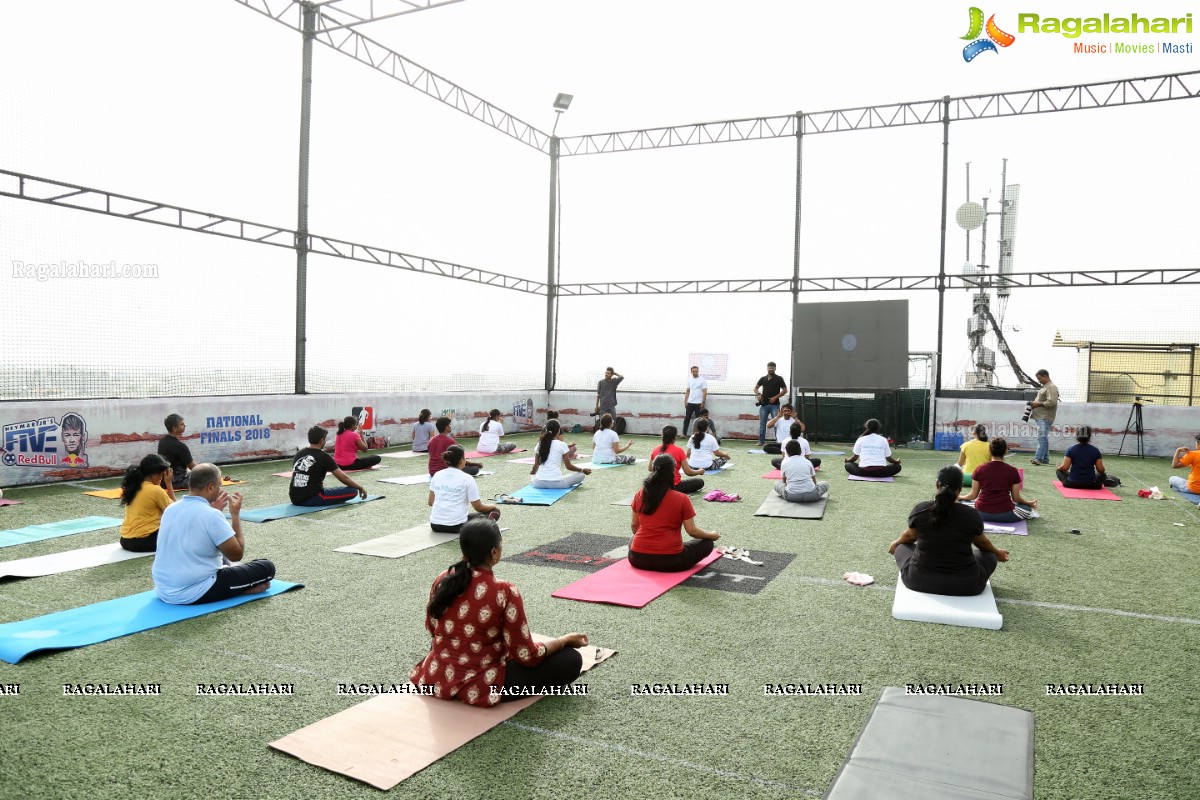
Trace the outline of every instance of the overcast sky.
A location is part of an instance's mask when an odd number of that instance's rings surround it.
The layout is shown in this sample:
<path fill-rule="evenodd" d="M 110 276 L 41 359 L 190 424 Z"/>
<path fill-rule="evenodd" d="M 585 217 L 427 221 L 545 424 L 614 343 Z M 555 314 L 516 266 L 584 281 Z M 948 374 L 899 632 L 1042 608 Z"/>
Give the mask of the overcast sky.
<path fill-rule="evenodd" d="M 1200 69 L 1200 28 L 1193 34 L 1064 36 L 1018 31 L 1017 13 L 1077 18 L 1128 12 L 1092 2 L 1055 2 L 985 12 L 1017 40 L 965 63 L 968 4 L 933 2 L 913 10 L 879 2 L 820 4 L 770 0 L 594 2 L 466 0 L 369 26 L 365 33 L 547 132 L 555 122 L 551 102 L 558 91 L 576 95 L 557 130 L 559 136 L 1093 82 Z M 231 0 L 184 4 L 147 2 L 47 2 L 9 7 L 0 67 L 0 168 L 292 228 L 296 220 L 300 36 Z M 0 344 L 10 395 L 14 367 L 104 363 L 117 370 L 172 370 L 183 358 L 198 374 L 249 369 L 255 376 L 247 391 L 288 391 L 294 334 L 294 252 L 0 198 L 0 285 L 8 323 Z M 326 47 L 315 48 L 310 229 L 317 233 L 540 280 L 546 279 L 549 162 L 543 155 Z M 971 199 L 999 198 L 1001 159 L 1021 191 L 1015 270 L 1197 267 L 1200 99 L 951 125 L 950 210 L 965 201 L 964 164 L 972 163 Z M 795 141 L 786 139 L 561 159 L 563 282 L 791 276 L 794 238 Z M 545 299 L 317 256 L 310 261 L 309 370 L 317 389 L 390 375 L 418 376 L 434 387 L 446 375 L 513 388 L 541 385 Z M 806 137 L 800 271 L 807 277 L 936 273 L 940 249 L 941 125 Z M 630 388 L 683 385 L 689 352 L 728 353 L 734 385 L 755 380 L 767 359 L 788 362 L 790 295 L 700 296 L 566 299 L 561 303 L 559 385 L 588 385 L 610 363 L 629 376 Z M 1014 291 L 1004 323 L 1024 370 L 1048 366 L 1066 387 L 1075 382 L 1076 351 L 1051 348 L 1055 331 L 1166 331 L 1196 338 L 1195 287 Z M 158 278 L 74 281 L 19 278 L 7 265 L 64 262 L 155 264 Z M 802 302 L 908 298 L 910 351 L 936 349 L 936 292 L 802 296 Z M 966 367 L 967 292 L 947 293 L 945 382 L 953 386 Z M 1193 54 L 1075 54 L 1072 43 L 1159 43 L 1192 43 Z M 1138 7 L 1141 16 L 1183 17 L 1195 4 L 1168 0 Z M 962 270 L 965 234 L 951 227 L 946 269 Z M 999 224 L 991 223 L 988 262 L 993 265 Z"/>

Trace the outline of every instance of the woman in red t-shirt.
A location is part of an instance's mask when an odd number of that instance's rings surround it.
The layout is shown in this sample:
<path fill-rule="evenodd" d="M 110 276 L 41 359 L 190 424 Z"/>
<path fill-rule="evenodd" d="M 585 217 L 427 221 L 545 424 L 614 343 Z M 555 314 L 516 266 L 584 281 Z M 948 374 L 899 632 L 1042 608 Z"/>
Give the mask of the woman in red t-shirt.
<path fill-rule="evenodd" d="M 662 444 L 654 449 L 650 455 L 650 462 L 647 468 L 649 472 L 654 472 L 654 462 L 658 455 L 665 454 L 670 455 L 676 462 L 673 479 L 674 483 L 673 490 L 686 494 L 692 494 L 702 489 L 704 485 L 703 479 L 699 477 L 690 477 L 686 479 L 681 479 L 680 472 L 681 468 L 688 476 L 702 476 L 705 470 L 692 468 L 687 462 L 685 452 L 675 444 L 678 433 L 677 427 L 667 424 L 662 431 Z"/>
<path fill-rule="evenodd" d="M 419 686 L 432 686 L 435 697 L 448 700 L 457 699 L 472 705 L 488 706 L 544 692 L 546 687 L 565 686 L 575 681 L 581 672 L 582 657 L 576 648 L 588 645 L 587 635 L 577 632 L 541 643 L 533 640 L 525 615 L 522 598 L 515 586 L 494 576 L 491 568 L 502 559 L 501 531 L 495 521 L 480 518 L 467 521 L 458 536 L 463 558 L 435 579 L 427 608 L 426 627 L 434 639 L 429 654 L 409 672 L 410 681 Z"/>
<path fill-rule="evenodd" d="M 677 467 L 674 457 L 663 453 L 653 460 L 653 470 L 633 499 L 631 528 L 634 535 L 628 556 L 631 565 L 640 569 L 667 572 L 683 571 L 692 567 L 713 551 L 713 542 L 719 539 L 719 533 L 701 530 L 694 522 L 695 514 L 690 500 L 686 495 L 673 490 L 674 477 Z M 681 527 L 692 539 L 685 544 L 681 540 Z"/>
<path fill-rule="evenodd" d="M 974 501 L 974 506 L 985 522 L 1014 522 L 1036 516 L 1037 500 L 1024 498 L 1021 493 L 1021 476 L 1018 470 L 1004 461 L 1008 443 L 1002 438 L 994 438 L 989 445 L 991 460 L 977 467 L 972 475 L 971 493 L 959 499 L 967 502 Z"/>

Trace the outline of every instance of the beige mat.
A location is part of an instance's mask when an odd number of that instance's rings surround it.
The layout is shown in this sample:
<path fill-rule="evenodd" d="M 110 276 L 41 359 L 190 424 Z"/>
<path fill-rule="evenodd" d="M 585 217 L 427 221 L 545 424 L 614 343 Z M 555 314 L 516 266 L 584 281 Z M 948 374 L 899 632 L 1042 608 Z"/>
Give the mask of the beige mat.
<path fill-rule="evenodd" d="M 431 530 L 430 526 L 426 523 L 406 530 L 358 543 L 337 548 L 334 552 L 354 553 L 389 558 L 397 558 L 448 542 L 457 542 L 460 537 L 456 533 L 438 533 Z M 502 526 L 501 533 L 510 529 Z"/>
<path fill-rule="evenodd" d="M 353 778 L 383 790 L 387 790 L 503 722 L 541 698 L 535 697 L 500 704 L 491 708 L 472 707 L 464 703 L 408 694 L 387 694 L 378 696 L 287 735 L 268 746 L 314 765 Z M 613 655 L 615 651 L 590 646 L 581 649 L 585 671 Z"/>

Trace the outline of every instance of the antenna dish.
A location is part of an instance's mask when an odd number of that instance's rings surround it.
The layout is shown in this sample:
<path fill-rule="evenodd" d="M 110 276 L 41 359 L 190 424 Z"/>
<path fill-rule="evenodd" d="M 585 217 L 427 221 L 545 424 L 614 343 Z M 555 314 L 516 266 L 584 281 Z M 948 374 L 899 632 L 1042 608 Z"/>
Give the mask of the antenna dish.
<path fill-rule="evenodd" d="M 979 228 L 983 223 L 985 219 L 985 211 L 981 205 L 972 201 L 968 201 L 959 207 L 955 214 L 955 219 L 960 228 L 969 231 Z"/>

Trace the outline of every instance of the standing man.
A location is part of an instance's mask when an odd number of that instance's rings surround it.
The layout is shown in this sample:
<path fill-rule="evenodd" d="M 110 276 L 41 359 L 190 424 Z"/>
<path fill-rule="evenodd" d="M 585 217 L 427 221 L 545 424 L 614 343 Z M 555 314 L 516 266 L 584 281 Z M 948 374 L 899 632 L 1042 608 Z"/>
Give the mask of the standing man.
<path fill-rule="evenodd" d="M 1048 370 L 1042 369 L 1036 372 L 1035 376 L 1042 386 L 1031 405 L 1032 409 L 1031 418 L 1037 426 L 1038 434 L 1038 441 L 1036 453 L 1032 461 L 1032 465 L 1047 465 L 1049 461 L 1049 432 L 1056 415 L 1059 398 L 1059 392 L 1057 388 L 1051 381 Z"/>
<path fill-rule="evenodd" d="M 606 413 L 611 414 L 616 420 L 617 394 L 617 386 L 625 379 L 610 366 L 606 368 L 604 379 L 598 381 L 595 414 L 599 416 Z"/>
<path fill-rule="evenodd" d="M 776 365 L 773 361 L 767 363 L 767 374 L 759 379 L 754 388 L 756 399 L 756 404 L 759 408 L 760 425 L 758 437 L 759 441 L 758 445 L 761 449 L 766 441 L 766 425 L 768 420 L 780 413 L 780 398 L 788 391 L 784 379 L 776 374 Z"/>
<path fill-rule="evenodd" d="M 706 379 L 700 377 L 698 366 L 692 365 L 691 370 L 691 377 L 688 381 L 685 393 L 685 415 L 683 425 L 683 434 L 686 439 L 691 420 L 705 404 L 708 392 L 708 385 Z"/>

